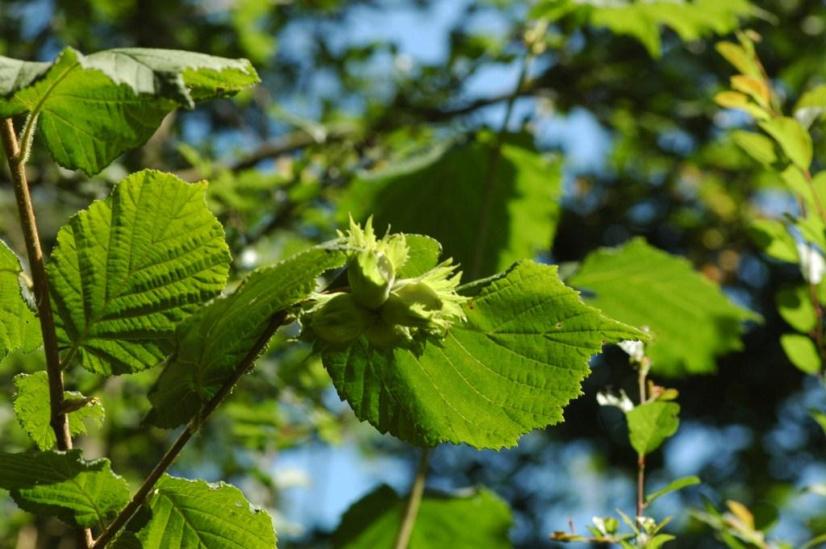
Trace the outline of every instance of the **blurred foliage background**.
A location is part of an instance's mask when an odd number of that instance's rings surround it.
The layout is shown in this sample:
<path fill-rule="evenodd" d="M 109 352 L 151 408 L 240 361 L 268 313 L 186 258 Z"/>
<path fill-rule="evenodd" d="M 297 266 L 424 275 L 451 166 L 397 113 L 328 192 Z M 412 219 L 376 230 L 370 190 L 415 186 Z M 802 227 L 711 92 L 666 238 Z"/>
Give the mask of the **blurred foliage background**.
<path fill-rule="evenodd" d="M 712 96 L 726 87 L 730 70 L 712 47 L 718 38 L 706 29 L 687 41 L 668 28 L 628 35 L 596 25 L 576 9 L 538 31 L 528 4 L 498 0 L 291 1 L 287 0 L 0 0 L 0 56 L 49 61 L 67 44 L 86 52 L 120 46 L 177 48 L 252 60 L 264 82 L 249 93 L 169 116 L 152 140 L 93 178 L 57 168 L 37 146 L 30 174 L 47 250 L 70 213 L 107 194 L 113 183 L 141 166 L 169 170 L 189 180 L 208 178 L 210 205 L 225 225 L 237 275 L 333 235 L 349 212 L 362 217 L 370 213 L 399 230 L 428 228 L 472 276 L 486 275 L 514 259 L 531 255 L 560 264 L 579 261 L 593 249 L 641 236 L 659 248 L 683 256 L 737 302 L 763 316 L 745 335 L 743 350 L 720 358 L 715 373 L 674 379 L 683 409 L 681 431 L 649 465 L 652 486 L 685 474 L 699 474 L 704 484 L 663 499 L 662 512 L 674 515 L 675 547 L 719 547 L 710 530 L 689 517 L 688 508 L 733 497 L 751 506 L 760 525 L 774 524 L 774 534 L 799 542 L 826 530 L 825 499 L 800 493 L 802 486 L 826 480 L 825 437 L 806 411 L 825 402 L 823 388 L 790 365 L 777 342 L 785 326 L 773 307 L 776 289 L 800 274 L 764 258 L 746 233 L 750 219 L 795 208 L 776 180 L 754 163 L 727 137 L 727 130 L 749 123 L 747 117 L 717 108 Z M 415 454 L 408 446 L 358 423 L 331 387 L 325 372 L 306 347 L 276 345 L 173 467 L 177 474 L 228 480 L 241 487 L 253 502 L 274 509 L 282 547 L 326 547 L 343 510 L 381 481 L 405 490 L 411 478 Z M 440 489 L 484 484 L 508 501 L 516 515 L 511 537 L 516 547 L 552 547 L 548 533 L 633 504 L 634 459 L 619 414 L 598 407 L 593 395 L 606 386 L 633 388 L 634 378 L 619 350 L 610 350 L 595 362 L 582 396 L 567 408 L 565 424 L 526 436 L 518 447 L 497 452 L 442 446 L 433 453 L 429 484 Z M 766 69 L 790 102 L 826 76 L 826 3 L 816 0 L 768 0 L 750 15 L 732 21 L 763 36 L 758 48 Z M 111 378 L 101 389 L 108 420 L 79 441 L 87 457 L 109 455 L 117 470 L 136 480 L 159 458 L 170 434 L 140 425 L 148 406 L 146 390 L 158 373 Z M 41 524 L 39 536 L 9 499 L 0 500 L 0 547 L 72 546 L 59 524 Z M 13 374 L 41 367 L 39 354 L 12 356 L 0 365 L 0 446 L 18 450 L 28 443 L 9 410 Z M 5 172 L 0 173 L 0 236 L 23 252 L 11 185 Z M 485 197 L 480 189 L 492 170 L 487 152 L 507 119 L 495 196 Z M 88 394 L 102 382 L 90 374 L 79 374 L 78 388 Z M 490 219 L 478 219 L 477 206 L 493 199 Z M 826 159 L 826 140 L 815 139 L 815 158 Z M 525 46 L 525 31 L 541 33 L 531 52 Z"/>

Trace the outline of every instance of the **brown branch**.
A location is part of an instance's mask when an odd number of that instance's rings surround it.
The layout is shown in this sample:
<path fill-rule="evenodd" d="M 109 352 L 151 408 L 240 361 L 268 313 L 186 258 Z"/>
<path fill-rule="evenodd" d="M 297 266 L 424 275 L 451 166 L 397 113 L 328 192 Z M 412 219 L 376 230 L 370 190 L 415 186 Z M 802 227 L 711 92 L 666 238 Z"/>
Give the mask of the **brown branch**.
<path fill-rule="evenodd" d="M 103 549 L 125 525 L 144 503 L 158 481 L 175 460 L 194 434 L 198 432 L 200 427 L 231 392 L 236 384 L 253 366 L 255 361 L 266 346 L 272 336 L 285 320 L 286 312 L 282 311 L 271 318 L 270 323 L 251 349 L 237 365 L 231 377 L 227 379 L 218 391 L 203 407 L 198 415 L 190 420 L 185 428 L 172 445 L 164 454 L 143 482 L 128 504 L 106 528 L 97 540 L 91 545 L 91 549 Z"/>
<path fill-rule="evenodd" d="M 64 451 L 72 448 L 72 440 L 67 416 L 63 409 L 65 391 L 54 318 L 51 306 L 47 273 L 32 200 L 25 171 L 25 160 L 26 153 L 21 151 L 12 119 L 8 118 L 3 120 L 0 132 L 13 184 L 21 226 L 24 236 L 33 284 L 32 290 L 34 295 L 45 351 L 50 403 L 50 424 L 55 434 L 57 449 Z M 87 545 L 91 537 L 91 530 L 83 529 L 81 541 Z"/>
<path fill-rule="evenodd" d="M 396 128 L 408 121 L 407 115 L 413 115 L 421 118 L 425 122 L 442 122 L 474 113 L 476 111 L 504 101 L 511 101 L 517 97 L 535 95 L 539 88 L 537 81 L 521 82 L 519 89 L 483 98 L 477 99 L 453 108 L 438 108 L 410 105 L 395 105 L 386 116 L 379 118 L 374 127 L 363 133 L 369 134 L 373 131 L 384 131 Z M 321 138 L 304 131 L 296 131 L 263 143 L 256 149 L 236 161 L 218 168 L 232 171 L 239 171 L 251 168 L 263 161 L 294 153 L 314 145 L 337 143 L 358 135 L 359 130 L 350 125 L 331 129 Z M 205 176 L 198 168 L 194 167 L 176 172 L 180 178 L 192 181 Z"/>
<path fill-rule="evenodd" d="M 44 259 L 31 198 L 25 172 L 25 166 L 20 157 L 20 150 L 12 120 L 8 118 L 3 121 L 2 130 L 2 139 L 12 177 L 20 220 L 25 240 L 32 277 L 34 295 L 45 349 L 50 397 L 51 425 L 55 433 L 58 449 L 63 450 L 71 449 L 72 445 L 67 417 L 62 410 L 64 395 L 64 388 L 54 318 L 49 297 L 49 288 Z"/>

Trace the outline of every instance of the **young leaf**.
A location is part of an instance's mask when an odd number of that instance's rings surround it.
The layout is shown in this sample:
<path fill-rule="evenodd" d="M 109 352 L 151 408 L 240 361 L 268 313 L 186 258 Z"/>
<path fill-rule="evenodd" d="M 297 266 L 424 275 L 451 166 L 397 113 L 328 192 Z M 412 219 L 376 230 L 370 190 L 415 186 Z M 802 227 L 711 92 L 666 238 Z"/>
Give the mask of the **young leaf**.
<path fill-rule="evenodd" d="M 95 201 L 88 209 L 77 214 L 57 234 L 57 245 L 48 266 L 59 341 L 65 362 L 76 356 L 82 366 L 94 372 L 104 374 L 135 372 L 156 365 L 164 355 L 164 348 L 169 345 L 176 325 L 203 302 L 218 294 L 225 285 L 230 259 L 221 225 L 205 206 L 206 183 L 189 184 L 172 175 L 146 169 L 124 179 L 106 200 Z"/>
<path fill-rule="evenodd" d="M 414 234 L 405 234 L 405 238 L 408 248 L 408 259 L 396 274 L 396 278 L 413 278 L 423 274 L 437 264 L 442 252 L 442 245 L 436 240 L 427 236 Z"/>
<path fill-rule="evenodd" d="M 672 376 L 712 372 L 715 368 L 714 356 L 742 348 L 740 337 L 743 321 L 757 319 L 756 315 L 731 303 L 718 287 L 693 270 L 685 259 L 665 253 L 650 246 L 643 239 L 635 239 L 618 248 L 597 250 L 588 256 L 580 269 L 569 281 L 573 286 L 589 292 L 591 302 L 612 317 L 638 327 L 649 327 L 655 338 L 647 348 L 654 373 Z"/>
<path fill-rule="evenodd" d="M 821 359 L 817 349 L 811 338 L 805 335 L 797 334 L 784 334 L 780 339 L 781 345 L 789 360 L 800 370 L 808 374 L 817 374 L 821 368 Z"/>
<path fill-rule="evenodd" d="M 816 323 L 816 313 L 811 298 L 808 287 L 804 285 L 800 285 L 792 287 L 784 287 L 776 294 L 776 303 L 780 314 L 789 325 L 800 332 L 807 333 L 815 327 Z"/>
<path fill-rule="evenodd" d="M 395 231 L 426 234 L 438 240 L 444 247 L 445 255 L 460 263 L 468 276 L 488 276 L 505 269 L 519 259 L 532 257 L 551 245 L 559 215 L 559 200 L 561 192 L 561 162 L 548 162 L 525 142 L 524 136 L 508 136 L 501 148 L 501 158 L 497 165 L 495 178 L 486 189 L 494 145 L 492 135 L 483 134 L 468 143 L 456 144 L 438 153 L 390 172 L 378 173 L 355 182 L 341 206 L 343 212 L 351 212 L 356 219 L 365 219 L 371 214 L 380 233 L 389 225 Z M 485 226 L 487 231 L 480 244 L 480 232 Z"/>
<path fill-rule="evenodd" d="M 657 499 L 667 494 L 677 491 L 690 486 L 696 485 L 702 483 L 698 476 L 687 476 L 676 479 L 665 486 L 647 495 L 645 499 L 646 505 L 650 505 Z"/>
<path fill-rule="evenodd" d="M 50 401 L 48 381 L 48 376 L 44 370 L 33 374 L 18 374 L 14 379 L 16 390 L 14 398 L 14 409 L 18 422 L 41 450 L 52 449 L 56 443 L 55 435 L 50 423 Z M 105 413 L 103 407 L 99 401 L 93 400 L 68 414 L 71 436 L 86 433 L 87 423 L 95 423 L 99 426 L 103 422 Z M 67 391 L 64 396 L 70 401 L 84 398 L 81 394 L 73 391 Z"/>
<path fill-rule="evenodd" d="M 797 102 L 794 108 L 794 116 L 803 126 L 807 128 L 817 119 L 823 116 L 826 111 L 826 85 L 819 85 L 804 93 Z"/>
<path fill-rule="evenodd" d="M 146 509 L 138 513 L 127 525 L 127 530 L 117 545 L 129 547 L 125 540 L 135 541 L 140 549 L 195 548 L 224 549 L 276 549 L 276 538 L 271 517 L 264 511 L 251 505 L 238 488 L 224 483 L 212 484 L 199 480 L 190 480 L 164 475 L 157 484 Z"/>
<path fill-rule="evenodd" d="M 512 547 L 507 535 L 512 523 L 510 511 L 505 503 L 490 491 L 482 489 L 477 491 L 460 495 L 428 494 L 422 500 L 410 541 L 409 549 L 441 549 L 446 547 L 467 548 L 504 549 Z M 368 549 L 392 547 L 399 529 L 406 501 L 399 497 L 393 489 L 386 485 L 382 485 L 352 505 L 345 514 L 333 537 L 334 546 L 338 549 Z"/>
<path fill-rule="evenodd" d="M 348 401 L 359 418 L 368 421 L 377 428 L 420 446 L 432 446 L 442 442 L 465 443 L 475 447 L 494 448 L 514 445 L 525 432 L 561 421 L 563 406 L 579 394 L 581 382 L 588 372 L 588 359 L 600 351 L 603 343 L 645 337 L 636 330 L 603 316 L 599 311 L 584 304 L 577 294 L 558 279 L 556 268 L 527 261 L 516 264 L 504 274 L 473 285 L 464 293 L 472 297 L 463 307 L 468 322 L 452 327 L 443 341 L 427 343 L 420 353 L 404 348 L 372 348 L 363 336 L 346 348 L 327 348 L 322 353 L 323 361 L 340 396 Z"/>
<path fill-rule="evenodd" d="M 41 343 L 40 328 L 36 317 L 22 296 L 19 278 L 22 268 L 19 260 L 12 250 L 8 248 L 4 242 L 0 241 L 0 362 L 9 353 L 16 350 L 31 351 L 38 347 Z"/>
<path fill-rule="evenodd" d="M 277 313 L 285 310 L 307 298 L 316 287 L 316 279 L 326 271 L 343 266 L 347 256 L 334 245 L 320 245 L 298 254 L 273 266 L 260 269 L 250 274 L 236 291 L 228 296 L 217 299 L 201 309 L 181 325 L 176 332 L 176 350 L 149 395 L 153 408 L 148 420 L 158 426 L 170 428 L 189 421 L 231 375 L 243 357 L 248 354 L 267 329 L 268 321 Z"/>
<path fill-rule="evenodd" d="M 769 167 L 776 163 L 778 159 L 774 143 L 771 139 L 760 133 L 753 132 L 742 130 L 736 130 L 731 133 L 731 138 L 738 147 L 762 165 Z"/>
<path fill-rule="evenodd" d="M 749 228 L 750 235 L 754 241 L 763 251 L 768 256 L 781 261 L 794 263 L 798 263 L 798 255 L 795 241 L 783 223 L 777 220 L 769 219 L 754 219 Z"/>
<path fill-rule="evenodd" d="M 626 413 L 631 444 L 638 454 L 646 455 L 657 449 L 663 442 L 677 431 L 679 424 L 678 416 L 680 409 L 679 405 L 673 402 L 651 401 L 638 406 Z"/>
<path fill-rule="evenodd" d="M 32 513 L 55 516 L 65 521 L 86 527 L 104 524 L 128 502 L 129 490 L 126 480 L 112 472 L 109 461 L 105 459 L 90 461 L 82 459 L 79 449 L 66 452 L 38 452 L 14 454 L 10 453 L 0 453 L 0 488 L 10 491 L 12 497 L 21 508 Z"/>
<path fill-rule="evenodd" d="M 599 0 L 542 0 L 533 11 L 536 16 L 551 16 L 575 10 L 588 17 L 591 24 L 609 29 L 613 33 L 631 36 L 643 44 L 651 56 L 659 57 L 661 53 L 660 36 L 660 26 L 667 26 L 677 33 L 683 41 L 691 41 L 712 33 L 724 34 L 738 27 L 740 19 L 756 14 L 756 11 L 747 0 L 696 0 L 692 2 L 675 2 L 663 0 L 655 0 L 643 2 L 606 2 Z"/>
<path fill-rule="evenodd" d="M 27 63 L 0 56 L 0 118 L 28 112 L 38 116 L 40 132 L 56 161 L 66 168 L 82 170 L 90 175 L 99 172 L 126 150 L 140 146 L 153 134 L 166 114 L 179 106 L 192 109 L 195 101 L 232 94 L 258 82 L 258 76 L 248 61 L 221 58 L 185 51 L 126 48 L 108 50 L 85 56 L 71 48 L 65 48 L 51 65 L 40 63 Z"/>
<path fill-rule="evenodd" d="M 773 138 L 774 138 L 791 161 L 802 170 L 808 170 L 812 157 L 812 142 L 810 134 L 796 119 L 784 117 L 778 117 L 760 122 L 760 127 Z"/>

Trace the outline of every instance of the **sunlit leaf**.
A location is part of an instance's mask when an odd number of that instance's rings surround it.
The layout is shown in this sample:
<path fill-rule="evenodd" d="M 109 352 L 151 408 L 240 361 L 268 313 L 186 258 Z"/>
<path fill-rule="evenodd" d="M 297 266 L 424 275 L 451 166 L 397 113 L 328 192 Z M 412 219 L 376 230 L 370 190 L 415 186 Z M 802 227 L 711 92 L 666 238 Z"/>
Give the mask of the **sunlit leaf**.
<path fill-rule="evenodd" d="M 57 318 L 57 333 L 64 361 L 76 360 L 90 371 L 105 374 L 135 372 L 155 365 L 160 361 L 171 342 L 176 325 L 205 301 L 219 293 L 226 283 L 230 258 L 221 225 L 205 206 L 206 183 L 189 184 L 169 174 L 145 169 L 124 179 L 106 200 L 95 201 L 88 209 L 78 213 L 58 232 L 57 245 L 48 264 L 52 299 Z"/>
<path fill-rule="evenodd" d="M 153 134 L 166 114 L 179 106 L 192 108 L 195 101 L 232 94 L 258 82 L 258 76 L 248 61 L 220 58 L 192 52 L 138 48 L 122 48 L 103 51 L 85 56 L 72 48 L 65 48 L 52 64 L 29 63 L 0 56 L 0 116 L 5 117 L 28 112 L 38 115 L 40 134 L 57 162 L 67 168 L 80 169 L 90 175 L 99 172 L 126 150 L 142 145 Z"/>
<path fill-rule="evenodd" d="M 9 353 L 16 350 L 31 351 L 38 347 L 41 343 L 40 327 L 37 319 L 23 297 L 19 279 L 22 269 L 18 257 L 0 239 L 0 362 Z"/>
<path fill-rule="evenodd" d="M 651 401 L 640 405 L 626 413 L 631 444 L 638 454 L 646 455 L 657 449 L 664 441 L 675 433 L 679 426 L 679 405 L 673 402 Z"/>
<path fill-rule="evenodd" d="M 50 423 L 51 416 L 48 377 L 44 370 L 33 374 L 20 374 L 14 377 L 16 392 L 14 399 L 14 409 L 18 422 L 41 450 L 47 450 L 53 448 L 56 443 L 56 438 Z M 71 402 L 88 402 L 68 414 L 71 435 L 75 436 L 86 432 L 87 424 L 102 424 L 105 414 L 102 404 L 96 400 L 86 401 L 82 394 L 72 391 L 67 391 L 64 398 Z"/>
<path fill-rule="evenodd" d="M 217 549 L 276 549 L 276 539 L 272 520 L 266 512 L 251 505 L 239 489 L 224 483 L 211 484 L 198 480 L 190 480 L 164 475 L 157 484 L 146 507 L 131 520 L 127 527 L 127 531 L 119 543 L 123 547 L 135 546 L 144 549 L 190 548 Z M 129 542 L 138 542 L 132 546 Z"/>
<path fill-rule="evenodd" d="M 520 436 L 534 429 L 561 421 L 563 407 L 580 392 L 580 384 L 588 372 L 588 359 L 600 351 L 604 343 L 643 337 L 639 332 L 604 316 L 597 310 L 584 304 L 577 294 L 559 281 L 555 268 L 526 261 L 515 265 L 503 275 L 472 286 L 469 300 L 464 306 L 468 322 L 453 327 L 443 341 L 428 343 L 420 354 L 404 348 L 387 349 L 372 347 L 363 337 L 344 349 L 329 348 L 323 352 L 323 360 L 340 395 L 349 402 L 360 419 L 368 421 L 380 430 L 418 445 L 429 446 L 443 442 L 466 443 L 472 446 L 496 448 L 515 445 Z"/>
<path fill-rule="evenodd" d="M 112 472 L 109 461 L 105 459 L 90 461 L 82 459 L 79 449 L 67 452 L 37 452 L 14 454 L 0 452 L 0 488 L 10 491 L 14 500 L 22 509 L 38 514 L 55 516 L 63 520 L 83 526 L 103 525 L 128 502 L 129 490 L 125 480 Z"/>
<path fill-rule="evenodd" d="M 756 319 L 756 315 L 733 304 L 718 287 L 695 271 L 685 259 L 657 250 L 641 239 L 635 239 L 618 248 L 598 250 L 587 256 L 580 269 L 568 282 L 584 291 L 590 302 L 614 318 L 640 328 L 648 327 L 654 336 L 646 351 L 651 359 L 653 372 L 671 376 L 715 371 L 715 356 L 743 348 L 740 338 L 745 320 Z"/>

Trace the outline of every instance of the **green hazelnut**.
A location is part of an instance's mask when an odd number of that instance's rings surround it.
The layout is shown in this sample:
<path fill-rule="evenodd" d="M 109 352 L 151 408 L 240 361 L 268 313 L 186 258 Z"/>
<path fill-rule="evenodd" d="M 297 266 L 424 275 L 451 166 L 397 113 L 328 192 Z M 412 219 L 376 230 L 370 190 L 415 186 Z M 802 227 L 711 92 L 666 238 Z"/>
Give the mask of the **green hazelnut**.
<path fill-rule="evenodd" d="M 357 305 L 350 294 L 344 293 L 338 293 L 331 297 L 313 313 L 310 324 L 313 331 L 322 340 L 335 344 L 343 344 L 354 340 L 363 334 L 372 321 L 371 314 Z"/>
<path fill-rule="evenodd" d="M 389 296 L 391 288 L 395 278 L 395 270 L 392 262 L 385 254 L 372 250 L 364 250 L 356 254 L 351 260 L 348 266 L 348 279 L 353 297 L 357 303 L 363 307 L 375 310 L 382 306 Z"/>

